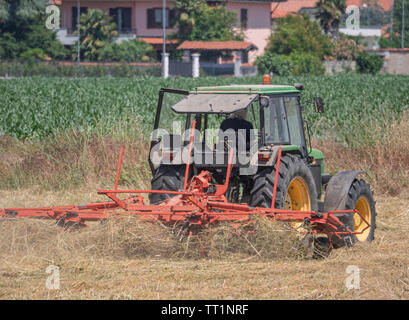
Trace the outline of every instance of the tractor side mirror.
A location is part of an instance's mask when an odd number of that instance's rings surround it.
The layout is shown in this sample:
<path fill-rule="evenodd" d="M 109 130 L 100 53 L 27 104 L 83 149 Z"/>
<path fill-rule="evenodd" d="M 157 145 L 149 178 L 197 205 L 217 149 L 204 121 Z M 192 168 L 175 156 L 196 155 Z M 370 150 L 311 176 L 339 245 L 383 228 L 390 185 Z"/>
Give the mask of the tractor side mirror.
<path fill-rule="evenodd" d="M 314 107 L 316 112 L 319 113 L 324 113 L 324 105 L 323 101 L 321 97 L 314 97 Z"/>

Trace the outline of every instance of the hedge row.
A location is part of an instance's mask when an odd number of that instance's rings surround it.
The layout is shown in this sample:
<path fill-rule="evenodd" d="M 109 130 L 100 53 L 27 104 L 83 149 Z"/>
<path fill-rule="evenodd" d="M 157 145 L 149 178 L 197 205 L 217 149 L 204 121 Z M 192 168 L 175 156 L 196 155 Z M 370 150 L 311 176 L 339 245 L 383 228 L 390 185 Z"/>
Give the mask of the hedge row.
<path fill-rule="evenodd" d="M 27 61 L 23 62 L 17 61 L 0 61 L 0 77 L 28 77 L 32 76 L 69 77 L 99 77 L 103 76 L 122 77 L 149 76 L 161 76 L 161 65 L 155 65 L 137 66 L 126 63 L 114 64 L 80 65 L 82 66 L 72 65 L 66 65 L 55 62 L 48 63 L 35 61 Z"/>

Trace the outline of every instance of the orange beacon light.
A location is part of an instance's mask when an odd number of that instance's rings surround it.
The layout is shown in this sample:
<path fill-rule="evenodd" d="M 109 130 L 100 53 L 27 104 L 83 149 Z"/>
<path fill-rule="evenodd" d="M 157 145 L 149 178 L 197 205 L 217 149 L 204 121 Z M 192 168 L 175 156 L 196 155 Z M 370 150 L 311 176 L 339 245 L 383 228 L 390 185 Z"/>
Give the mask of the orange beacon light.
<path fill-rule="evenodd" d="M 270 75 L 267 74 L 263 75 L 262 82 L 262 83 L 267 85 L 270 84 L 271 84 L 271 80 Z"/>

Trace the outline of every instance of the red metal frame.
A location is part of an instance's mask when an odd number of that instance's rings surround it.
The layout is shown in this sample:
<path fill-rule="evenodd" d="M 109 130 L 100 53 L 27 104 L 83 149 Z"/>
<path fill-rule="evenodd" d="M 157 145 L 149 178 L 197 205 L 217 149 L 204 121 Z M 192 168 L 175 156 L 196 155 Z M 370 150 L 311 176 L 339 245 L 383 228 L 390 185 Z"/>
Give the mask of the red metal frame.
<path fill-rule="evenodd" d="M 109 197 L 112 201 L 106 202 L 91 203 L 80 206 L 71 205 L 65 206 L 33 208 L 16 208 L 0 209 L 0 217 L 9 218 L 33 217 L 55 219 L 64 225 L 75 223 L 83 225 L 88 221 L 94 221 L 106 219 L 113 215 L 135 215 L 145 220 L 160 220 L 166 223 L 180 223 L 184 226 L 197 225 L 205 226 L 223 221 L 234 223 L 251 220 L 254 215 L 263 215 L 280 221 L 295 222 L 304 222 L 303 227 L 315 234 L 335 235 L 340 238 L 345 235 L 361 234 L 371 226 L 357 210 L 344 210 L 324 212 L 287 210 L 274 208 L 276 193 L 276 183 L 274 188 L 271 208 L 257 207 L 252 207 L 246 204 L 229 203 L 225 196 L 229 184 L 234 150 L 230 148 L 226 179 L 223 185 L 211 185 L 211 172 L 204 171 L 188 180 L 189 164 L 192 150 L 195 122 L 193 122 L 192 131 L 189 148 L 189 152 L 183 191 L 149 190 L 118 190 L 119 179 L 124 149 L 121 149 L 114 190 L 98 190 L 98 194 L 103 194 Z M 367 225 L 361 232 L 354 232 L 346 228 L 344 224 L 335 215 L 340 213 L 358 214 Z M 163 193 L 176 195 L 158 205 L 145 204 L 143 196 L 139 195 L 144 193 Z M 278 152 L 275 180 L 277 182 L 281 159 L 281 146 Z M 118 194 L 130 194 L 128 198 L 124 200 L 118 198 Z"/>

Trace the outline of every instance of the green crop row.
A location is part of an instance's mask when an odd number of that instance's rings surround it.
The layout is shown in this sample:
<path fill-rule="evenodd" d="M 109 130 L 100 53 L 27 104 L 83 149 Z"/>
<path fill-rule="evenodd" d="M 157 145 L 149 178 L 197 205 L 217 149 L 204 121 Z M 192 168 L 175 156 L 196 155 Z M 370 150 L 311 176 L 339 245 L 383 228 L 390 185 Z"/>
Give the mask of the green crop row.
<path fill-rule="evenodd" d="M 97 78 L 75 79 L 33 77 L 29 78 L 9 79 L 0 80 L 0 135 L 9 135 L 22 139 L 35 136 L 40 138 L 61 130 L 77 130 L 93 133 L 96 129 L 105 134 L 117 129 L 119 123 L 125 127 L 139 123 L 148 138 L 153 124 L 156 108 L 159 88 L 164 87 L 183 89 L 192 89 L 197 86 L 222 85 L 237 83 L 257 84 L 261 83 L 261 78 L 222 78 L 206 77 L 197 79 L 185 78 L 177 78 L 167 79 L 143 77 L 137 78 Z M 403 110 L 409 110 L 409 76 L 383 75 L 373 76 L 350 73 L 333 76 L 299 77 L 273 77 L 273 84 L 292 84 L 296 82 L 304 83 L 305 89 L 301 99 L 305 106 L 304 116 L 314 136 L 333 135 L 345 142 L 351 143 L 359 137 L 359 132 L 363 130 L 370 134 L 371 124 L 376 121 L 387 125 L 389 119 L 400 115 Z M 307 102 L 315 96 L 321 96 L 325 103 L 325 114 L 316 114 L 313 110 L 313 106 Z"/>

